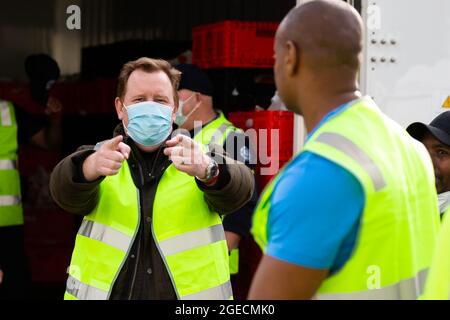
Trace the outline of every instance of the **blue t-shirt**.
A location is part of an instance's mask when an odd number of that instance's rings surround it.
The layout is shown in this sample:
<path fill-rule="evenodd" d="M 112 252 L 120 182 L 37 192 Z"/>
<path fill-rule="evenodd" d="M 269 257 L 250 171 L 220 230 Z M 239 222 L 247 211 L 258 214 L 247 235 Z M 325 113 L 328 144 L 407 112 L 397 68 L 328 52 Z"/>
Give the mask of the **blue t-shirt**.
<path fill-rule="evenodd" d="M 303 152 L 296 157 L 284 170 L 279 179 L 271 196 L 271 204 L 268 223 L 268 235 L 267 254 L 277 259 L 309 268 L 318 269 L 329 269 L 331 274 L 337 272 L 346 262 L 350 257 L 354 248 L 359 228 L 360 220 L 363 211 L 365 199 L 361 184 L 351 173 L 339 165 L 325 158 L 310 152 Z M 344 110 L 349 104 L 345 104 L 335 109 L 325 116 L 308 137 L 328 120 Z"/>

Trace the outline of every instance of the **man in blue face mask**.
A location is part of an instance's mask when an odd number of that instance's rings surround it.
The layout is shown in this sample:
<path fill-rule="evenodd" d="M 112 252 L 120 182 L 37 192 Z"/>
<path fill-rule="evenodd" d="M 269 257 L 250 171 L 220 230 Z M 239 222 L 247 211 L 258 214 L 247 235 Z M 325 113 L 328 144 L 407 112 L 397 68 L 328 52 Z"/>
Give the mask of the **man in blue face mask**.
<path fill-rule="evenodd" d="M 182 135 L 171 136 L 173 122 L 176 116 L 178 101 L 177 89 L 180 72 L 172 68 L 166 61 L 147 58 L 142 58 L 125 64 L 119 76 L 117 97 L 115 101 L 116 112 L 122 123 L 115 129 L 114 138 L 77 152 L 62 160 L 52 173 L 50 187 L 52 195 L 58 204 L 67 211 L 85 216 L 75 242 L 65 296 L 66 299 L 228 299 L 232 296 L 228 266 L 228 252 L 220 215 L 232 212 L 243 206 L 251 197 L 254 187 L 252 173 L 245 165 L 226 157 L 221 146 L 207 143 L 213 137 L 192 138 Z M 202 145 L 209 145 L 208 152 Z"/>

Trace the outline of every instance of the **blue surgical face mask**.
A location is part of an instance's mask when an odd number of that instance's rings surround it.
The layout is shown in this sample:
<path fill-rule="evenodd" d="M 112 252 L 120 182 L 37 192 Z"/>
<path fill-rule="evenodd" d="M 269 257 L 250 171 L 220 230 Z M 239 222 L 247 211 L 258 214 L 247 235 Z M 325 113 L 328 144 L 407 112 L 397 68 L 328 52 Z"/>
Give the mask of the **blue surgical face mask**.
<path fill-rule="evenodd" d="M 179 126 L 182 126 L 186 121 L 192 114 L 200 105 L 201 104 L 197 104 L 193 109 L 188 115 L 184 115 L 183 112 L 184 105 L 193 97 L 195 93 L 193 93 L 189 98 L 183 101 L 181 99 L 179 102 L 179 106 L 176 114 L 176 118 L 174 122 Z"/>
<path fill-rule="evenodd" d="M 172 124 L 171 119 L 173 108 L 153 101 L 146 101 L 124 107 L 126 108 L 128 116 L 128 124 L 126 127 L 127 134 L 136 142 L 146 147 L 158 146 L 168 138 L 172 130 Z"/>

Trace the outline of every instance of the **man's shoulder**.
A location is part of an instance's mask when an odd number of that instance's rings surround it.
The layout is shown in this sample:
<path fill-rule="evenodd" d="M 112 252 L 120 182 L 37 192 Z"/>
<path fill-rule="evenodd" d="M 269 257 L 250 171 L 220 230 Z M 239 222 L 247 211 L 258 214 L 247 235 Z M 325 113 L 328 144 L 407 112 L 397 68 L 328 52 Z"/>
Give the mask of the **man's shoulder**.
<path fill-rule="evenodd" d="M 357 189 L 361 188 L 361 185 L 357 178 L 349 171 L 340 165 L 326 158 L 312 152 L 304 151 L 291 161 L 283 170 L 275 191 L 275 199 L 282 199 L 288 197 L 300 198 L 304 199 L 316 192 L 325 193 L 329 196 L 336 191 L 336 185 L 340 188 L 354 187 Z"/>
<path fill-rule="evenodd" d="M 314 176 L 321 173 L 323 169 L 337 171 L 343 170 L 349 172 L 345 168 L 333 161 L 319 154 L 309 151 L 303 151 L 295 157 L 288 163 L 283 171 L 284 175 L 288 175 L 292 173 L 306 175 L 310 175 Z"/>

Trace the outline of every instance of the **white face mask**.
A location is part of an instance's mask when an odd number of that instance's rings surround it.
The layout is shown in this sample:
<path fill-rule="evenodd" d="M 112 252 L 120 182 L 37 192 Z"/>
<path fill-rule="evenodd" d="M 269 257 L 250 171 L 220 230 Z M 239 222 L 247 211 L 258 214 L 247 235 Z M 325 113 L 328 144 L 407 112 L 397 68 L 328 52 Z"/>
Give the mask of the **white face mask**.
<path fill-rule="evenodd" d="M 126 134 L 132 138 L 136 142 L 145 147 L 152 147 L 157 146 L 164 142 L 170 134 L 172 129 L 172 121 L 173 107 L 169 106 L 153 101 L 144 101 L 128 106 L 124 106 L 128 116 L 128 123 L 126 127 L 124 125 Z"/>
<path fill-rule="evenodd" d="M 200 105 L 200 103 L 197 104 L 189 114 L 185 116 L 183 113 L 183 108 L 186 103 L 196 94 L 194 92 L 190 97 L 183 101 L 181 99 L 179 102 L 179 106 L 176 114 L 176 118 L 174 122 L 179 126 L 182 126 L 187 120 L 196 110 Z"/>
<path fill-rule="evenodd" d="M 450 196 L 450 191 L 446 192 L 443 193 L 439 194 L 438 195 L 438 201 L 440 213 L 442 213 L 447 209 Z"/>

